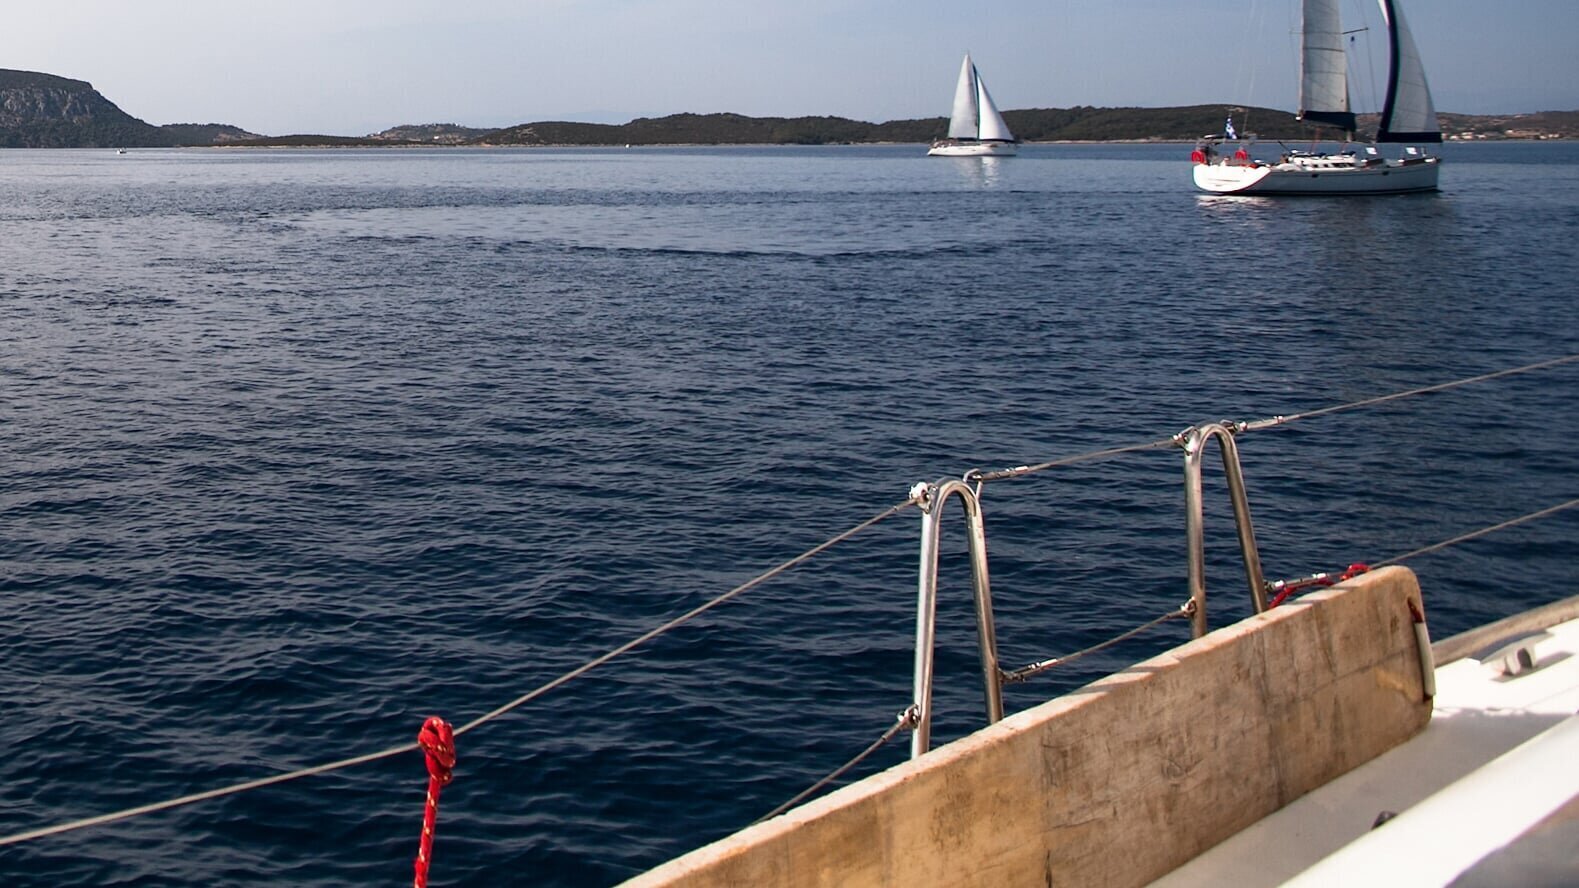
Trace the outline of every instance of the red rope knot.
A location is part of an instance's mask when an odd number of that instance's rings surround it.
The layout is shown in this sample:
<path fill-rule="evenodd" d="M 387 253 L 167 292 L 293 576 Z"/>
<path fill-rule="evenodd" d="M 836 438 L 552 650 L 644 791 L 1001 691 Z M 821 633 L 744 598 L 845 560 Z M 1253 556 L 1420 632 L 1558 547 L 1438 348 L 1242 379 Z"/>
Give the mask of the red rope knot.
<path fill-rule="evenodd" d="M 1269 591 L 1276 593 L 1268 605 L 1269 609 L 1280 605 L 1294 594 L 1316 586 L 1327 587 L 1346 581 L 1369 571 L 1368 565 L 1361 563 L 1351 563 L 1348 568 L 1335 578 L 1328 573 L 1319 573 L 1303 579 L 1271 583 Z"/>
<path fill-rule="evenodd" d="M 453 730 L 449 724 L 437 717 L 429 717 L 418 733 L 417 743 L 424 753 L 429 777 L 422 835 L 418 854 L 415 860 L 415 888 L 426 888 L 437 815 L 438 802 L 441 789 L 451 781 L 456 760 Z"/>
<path fill-rule="evenodd" d="M 428 718 L 419 731 L 417 742 L 425 753 L 426 767 L 431 777 L 438 781 L 441 786 L 446 785 L 451 781 L 456 758 L 453 731 L 448 723 L 436 716 Z"/>

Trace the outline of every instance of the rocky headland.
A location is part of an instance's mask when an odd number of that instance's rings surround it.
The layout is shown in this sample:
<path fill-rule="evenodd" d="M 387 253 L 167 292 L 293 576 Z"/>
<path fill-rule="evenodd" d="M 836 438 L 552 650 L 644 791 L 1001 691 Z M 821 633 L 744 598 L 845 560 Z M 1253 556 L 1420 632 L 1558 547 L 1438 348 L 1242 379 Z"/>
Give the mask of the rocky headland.
<path fill-rule="evenodd" d="M 0 147 L 24 148 L 161 147 L 219 144 L 258 137 L 237 127 L 218 124 L 179 124 L 156 126 L 130 116 L 86 82 L 48 74 L 0 69 Z"/>

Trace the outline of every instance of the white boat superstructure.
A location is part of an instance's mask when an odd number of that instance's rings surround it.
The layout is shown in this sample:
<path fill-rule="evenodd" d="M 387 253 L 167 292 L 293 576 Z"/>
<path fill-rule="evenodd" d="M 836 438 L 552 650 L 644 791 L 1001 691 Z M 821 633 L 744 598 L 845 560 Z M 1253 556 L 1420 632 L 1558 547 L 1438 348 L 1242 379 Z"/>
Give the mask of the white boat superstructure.
<path fill-rule="evenodd" d="M 1002 117 L 968 53 L 964 58 L 956 90 L 947 138 L 934 142 L 928 152 L 929 156 L 969 157 L 974 156 L 1014 156 L 1017 152 L 1017 142 Z"/>
<path fill-rule="evenodd" d="M 1420 146 L 1442 142 L 1440 131 L 1419 53 L 1395 0 L 1378 0 L 1387 29 L 1389 74 L 1376 142 L 1357 152 L 1284 151 L 1276 162 L 1253 158 L 1254 134 L 1239 139 L 1230 122 L 1223 135 L 1204 136 L 1192 154 L 1194 182 L 1204 191 L 1229 194 L 1387 194 L 1437 190 L 1440 159 L 1425 153 Z M 1350 106 L 1347 79 L 1346 37 L 1336 0 L 1302 0 L 1302 74 L 1298 118 L 1306 122 L 1336 127 L 1345 133 L 1345 142 L 1353 142 L 1357 119 Z M 1407 145 L 1401 158 L 1382 157 L 1377 144 Z"/>

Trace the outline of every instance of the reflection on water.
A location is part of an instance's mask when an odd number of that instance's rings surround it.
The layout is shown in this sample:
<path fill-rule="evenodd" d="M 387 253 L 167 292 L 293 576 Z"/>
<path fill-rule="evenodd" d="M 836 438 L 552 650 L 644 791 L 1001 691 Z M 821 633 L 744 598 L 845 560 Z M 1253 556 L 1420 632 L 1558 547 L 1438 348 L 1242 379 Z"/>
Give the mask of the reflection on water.
<path fill-rule="evenodd" d="M 981 157 L 959 157 L 945 158 L 951 162 L 964 180 L 975 188 L 986 189 L 999 187 L 1004 181 L 1004 164 L 1011 161 L 1007 158 L 991 156 Z"/>

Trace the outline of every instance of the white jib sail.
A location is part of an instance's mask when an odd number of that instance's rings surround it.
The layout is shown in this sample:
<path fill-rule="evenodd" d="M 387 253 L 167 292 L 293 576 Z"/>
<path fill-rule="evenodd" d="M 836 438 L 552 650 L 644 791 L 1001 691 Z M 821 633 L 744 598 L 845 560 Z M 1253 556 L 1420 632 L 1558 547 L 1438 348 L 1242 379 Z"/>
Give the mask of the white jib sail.
<path fill-rule="evenodd" d="M 977 100 L 976 73 L 968 52 L 964 59 L 955 95 L 948 133 L 949 138 L 962 139 L 973 139 L 978 137 L 978 107 Z"/>
<path fill-rule="evenodd" d="M 980 121 L 978 138 L 982 140 L 992 140 L 1013 141 L 1013 136 L 988 92 L 984 82 L 978 74 L 976 78 Z"/>
<path fill-rule="evenodd" d="M 1388 23 L 1396 29 L 1399 58 L 1397 62 L 1397 80 L 1392 103 L 1392 116 L 1382 123 L 1390 133 L 1438 133 L 1440 128 L 1426 79 L 1424 67 L 1412 36 L 1406 25 L 1401 11 L 1395 1 L 1392 5 L 1393 20 Z M 1382 3 L 1383 16 L 1387 16 L 1389 4 Z"/>

